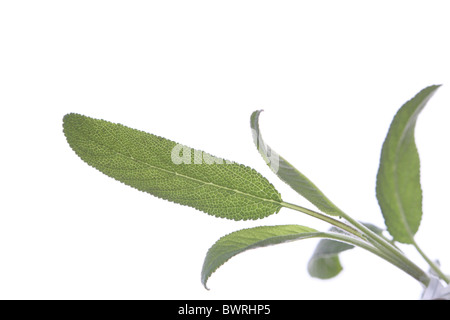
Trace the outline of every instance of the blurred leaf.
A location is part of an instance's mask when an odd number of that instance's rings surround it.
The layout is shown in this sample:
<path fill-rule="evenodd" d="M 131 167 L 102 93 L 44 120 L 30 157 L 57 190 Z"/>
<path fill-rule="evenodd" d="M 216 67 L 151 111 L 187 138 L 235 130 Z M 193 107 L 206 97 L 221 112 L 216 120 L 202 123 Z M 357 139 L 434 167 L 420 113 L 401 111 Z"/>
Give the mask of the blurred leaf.
<path fill-rule="evenodd" d="M 344 243 L 332 240 L 323 239 L 319 241 L 319 242 L 308 264 L 308 271 L 311 276 L 322 279 L 328 279 L 337 276 L 343 269 L 340 262 L 339 256 L 338 254 L 342 252 L 353 248 L 354 246 Z"/>
<path fill-rule="evenodd" d="M 311 276 L 321 279 L 329 279 L 338 275 L 343 269 L 339 257 L 339 253 L 354 248 L 354 246 L 349 244 L 338 241 L 326 239 L 319 240 L 319 242 L 308 264 L 308 271 Z M 381 234 L 383 230 L 375 225 L 368 223 L 363 223 L 364 225 L 377 234 Z M 333 227 L 329 230 L 332 232 L 341 232 L 343 231 Z"/>

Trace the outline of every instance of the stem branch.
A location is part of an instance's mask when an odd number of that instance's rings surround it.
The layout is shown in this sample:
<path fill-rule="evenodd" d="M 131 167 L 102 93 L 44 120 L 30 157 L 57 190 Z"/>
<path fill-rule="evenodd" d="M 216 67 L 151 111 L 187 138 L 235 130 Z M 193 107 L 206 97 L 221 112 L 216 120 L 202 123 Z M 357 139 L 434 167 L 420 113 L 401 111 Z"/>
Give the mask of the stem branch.
<path fill-rule="evenodd" d="M 304 213 L 321 220 L 350 233 L 351 234 L 361 239 L 362 241 L 348 237 L 354 240 L 354 244 L 372 252 L 399 268 L 426 286 L 429 284 L 430 279 L 427 274 L 406 257 L 401 251 L 380 236 L 375 233 L 359 222 L 345 214 L 341 215 L 350 225 L 326 215 L 297 205 L 285 202 L 281 202 L 281 206 Z"/>
<path fill-rule="evenodd" d="M 306 214 L 321 220 L 329 223 L 358 237 L 359 238 L 364 239 L 363 234 L 360 233 L 360 232 L 349 225 L 341 221 L 335 219 L 329 216 L 309 209 L 293 204 L 285 202 L 282 202 L 281 205 L 287 208 L 289 208 Z"/>
<path fill-rule="evenodd" d="M 434 263 L 420 248 L 414 240 L 413 239 L 413 244 L 416 249 L 424 259 L 442 280 L 444 280 L 448 285 L 450 282 L 450 281 L 449 277 L 442 272 L 439 267 L 439 266 Z"/>
<path fill-rule="evenodd" d="M 402 265 L 408 270 L 408 274 L 412 275 L 414 278 L 426 286 L 428 286 L 430 279 L 428 275 L 421 269 L 404 255 L 400 250 L 385 239 L 378 235 L 368 228 L 359 222 L 355 220 L 346 214 L 344 214 L 344 218 L 355 227 L 361 231 L 373 245 L 377 247 L 395 260 Z M 400 265 L 396 264 L 398 267 Z"/>

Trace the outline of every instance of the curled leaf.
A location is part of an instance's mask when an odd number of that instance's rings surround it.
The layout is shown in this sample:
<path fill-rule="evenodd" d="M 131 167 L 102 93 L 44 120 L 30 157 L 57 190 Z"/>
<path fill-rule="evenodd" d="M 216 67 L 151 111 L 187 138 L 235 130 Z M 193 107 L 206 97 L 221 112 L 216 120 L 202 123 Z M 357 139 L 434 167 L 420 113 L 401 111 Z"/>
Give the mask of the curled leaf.
<path fill-rule="evenodd" d="M 322 191 L 285 159 L 277 153 L 265 143 L 262 137 L 259 126 L 259 117 L 262 110 L 260 110 L 252 113 L 250 122 L 255 145 L 266 163 L 277 176 L 294 190 L 308 200 L 320 210 L 328 215 L 341 216 L 342 211 L 323 194 Z"/>
<path fill-rule="evenodd" d="M 327 239 L 321 239 L 319 242 L 313 254 L 308 263 L 308 271 L 311 276 L 321 279 L 329 279 L 338 275 L 343 269 L 343 268 L 340 262 L 339 254 L 344 251 L 354 248 L 354 246 L 343 242 Z M 381 235 L 383 231 L 381 228 L 369 223 L 362 223 L 368 228 L 377 234 Z M 339 232 L 346 234 L 342 230 L 332 227 L 329 232 Z"/>
<path fill-rule="evenodd" d="M 309 260 L 307 268 L 310 275 L 317 278 L 322 279 L 329 279 L 334 277 L 338 275 L 343 269 L 341 265 L 339 257 L 339 253 L 353 248 L 353 246 L 348 244 L 332 240 L 323 239 L 319 241 L 319 242 L 310 260 Z"/>

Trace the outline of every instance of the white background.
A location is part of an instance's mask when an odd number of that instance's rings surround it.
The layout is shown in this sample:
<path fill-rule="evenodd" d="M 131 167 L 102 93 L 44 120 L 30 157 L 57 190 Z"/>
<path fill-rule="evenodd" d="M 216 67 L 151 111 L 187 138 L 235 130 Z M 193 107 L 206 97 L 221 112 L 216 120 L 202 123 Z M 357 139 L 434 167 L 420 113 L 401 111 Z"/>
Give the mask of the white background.
<path fill-rule="evenodd" d="M 62 132 L 62 118 L 66 113 L 75 112 L 144 130 L 255 168 L 273 183 L 286 201 L 313 207 L 287 187 L 267 168 L 253 145 L 249 123 L 250 112 L 262 108 L 261 129 L 267 143 L 309 177 L 337 205 L 357 219 L 384 225 L 375 196 L 375 180 L 381 146 L 393 115 L 401 105 L 429 84 L 443 84 L 417 121 L 416 139 L 421 158 L 425 213 L 416 239 L 430 258 L 439 258 L 444 270 L 450 273 L 448 183 L 450 177 L 448 143 L 450 136 L 450 5 L 445 1 L 240 1 L 1 1 L 0 6 L 0 105 L 1 109 L 0 299 L 418 299 L 422 289 L 419 283 L 391 265 L 358 249 L 342 254 L 343 273 L 333 280 L 323 281 L 310 278 L 305 267 L 317 241 L 307 240 L 247 252 L 231 259 L 210 278 L 208 292 L 200 284 L 200 271 L 206 251 L 218 238 L 230 232 L 250 226 L 295 223 L 326 230 L 328 225 L 288 209 L 261 221 L 237 222 L 214 218 L 193 209 L 160 200 L 116 182 L 83 163 L 68 146 Z M 422 268 L 428 268 L 410 247 L 402 247 Z"/>

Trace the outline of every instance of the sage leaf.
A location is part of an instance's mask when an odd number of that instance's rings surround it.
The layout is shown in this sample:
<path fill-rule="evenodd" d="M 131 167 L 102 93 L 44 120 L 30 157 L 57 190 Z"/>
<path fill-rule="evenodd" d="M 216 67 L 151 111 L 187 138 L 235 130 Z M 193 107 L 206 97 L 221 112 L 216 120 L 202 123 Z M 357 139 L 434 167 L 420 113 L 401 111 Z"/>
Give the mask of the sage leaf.
<path fill-rule="evenodd" d="M 422 216 L 422 193 L 420 181 L 420 161 L 414 138 L 415 127 L 418 116 L 439 86 L 433 85 L 422 90 L 417 95 L 402 106 L 394 117 L 382 147 L 381 155 L 376 184 L 376 194 L 388 231 L 396 241 L 409 244 L 414 243 L 414 236 L 419 228 Z"/>
<path fill-rule="evenodd" d="M 308 227 L 297 225 L 278 225 L 276 226 L 263 226 L 239 230 L 224 236 L 217 241 L 207 252 L 202 269 L 201 276 L 201 283 L 207 288 L 207 282 L 210 277 L 217 269 L 234 256 L 247 250 L 299 240 L 311 238 L 320 238 L 331 239 L 372 250 L 367 244 L 343 233 L 329 232 L 320 232 L 314 229 Z"/>
<path fill-rule="evenodd" d="M 340 262 L 339 254 L 344 251 L 354 248 L 354 246 L 343 242 L 327 239 L 323 239 L 319 241 L 313 254 L 308 263 L 307 267 L 309 274 L 313 277 L 321 279 L 329 279 L 338 275 L 343 269 L 343 268 Z M 381 235 L 383 231 L 381 228 L 369 223 L 362 223 L 368 228 L 377 234 Z M 332 232 L 338 232 L 342 233 L 343 231 L 334 227 L 329 230 Z"/>
<path fill-rule="evenodd" d="M 239 230 L 226 235 L 221 238 L 209 249 L 205 258 L 201 274 L 201 280 L 203 285 L 207 288 L 206 284 L 211 274 L 217 270 L 222 265 L 235 255 L 248 250 L 305 238 L 317 237 L 318 231 L 311 228 L 298 225 L 280 225 L 278 226 L 263 226 Z"/>
<path fill-rule="evenodd" d="M 264 141 L 261 134 L 259 126 L 259 117 L 262 110 L 260 110 L 252 113 L 250 121 L 254 142 L 259 152 L 262 156 L 266 163 L 270 168 L 279 178 L 290 186 L 294 190 L 305 198 L 318 208 L 318 209 L 327 214 L 337 216 L 342 216 L 342 211 L 325 196 L 320 189 L 316 186 L 305 176 L 286 160 L 277 153 L 268 145 Z"/>
<path fill-rule="evenodd" d="M 310 275 L 317 278 L 322 279 L 328 279 L 332 278 L 336 276 L 343 270 L 339 257 L 339 253 L 353 248 L 355 246 L 341 242 L 325 239 L 319 240 L 319 242 L 310 260 L 309 260 L 307 268 Z"/>
<path fill-rule="evenodd" d="M 271 183 L 255 170 L 243 165 L 222 159 L 201 151 L 193 149 L 164 138 L 118 124 L 73 113 L 66 115 L 63 120 L 64 133 L 70 146 L 82 160 L 106 175 L 137 189 L 167 200 L 192 207 L 214 216 L 237 220 L 242 220 L 263 218 L 279 211 L 281 207 L 281 196 Z"/>

